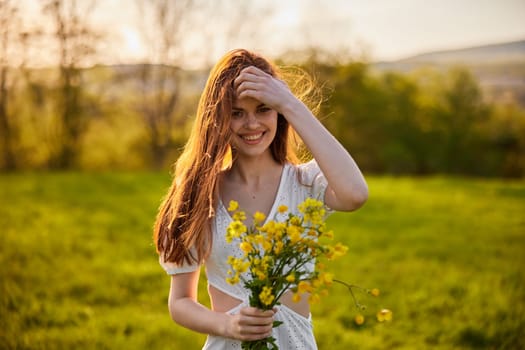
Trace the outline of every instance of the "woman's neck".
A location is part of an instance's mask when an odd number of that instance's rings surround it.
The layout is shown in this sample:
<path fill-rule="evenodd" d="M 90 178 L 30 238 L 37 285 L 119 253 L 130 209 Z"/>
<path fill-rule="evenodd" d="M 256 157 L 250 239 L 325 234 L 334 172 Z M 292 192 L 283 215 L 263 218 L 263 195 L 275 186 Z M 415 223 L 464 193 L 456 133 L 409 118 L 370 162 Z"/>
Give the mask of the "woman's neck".
<path fill-rule="evenodd" d="M 274 178 L 276 173 L 280 174 L 282 167 L 283 166 L 274 160 L 270 153 L 266 156 L 245 158 L 237 158 L 232 165 L 232 167 L 229 172 L 230 178 L 242 183 L 255 185 L 260 182 L 265 182 L 266 178 Z"/>

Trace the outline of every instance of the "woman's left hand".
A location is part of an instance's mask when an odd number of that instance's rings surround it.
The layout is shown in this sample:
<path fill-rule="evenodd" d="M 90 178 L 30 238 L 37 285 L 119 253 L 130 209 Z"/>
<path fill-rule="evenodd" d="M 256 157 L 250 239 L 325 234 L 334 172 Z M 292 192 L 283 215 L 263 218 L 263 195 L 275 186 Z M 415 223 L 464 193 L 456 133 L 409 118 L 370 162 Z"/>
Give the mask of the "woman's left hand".
<path fill-rule="evenodd" d="M 253 66 L 251 66 L 243 69 L 234 81 L 234 87 L 236 90 L 236 94 L 238 99 L 249 97 L 257 100 L 280 113 L 282 113 L 286 106 L 291 103 L 296 102 L 297 98 L 293 95 L 286 83 Z"/>

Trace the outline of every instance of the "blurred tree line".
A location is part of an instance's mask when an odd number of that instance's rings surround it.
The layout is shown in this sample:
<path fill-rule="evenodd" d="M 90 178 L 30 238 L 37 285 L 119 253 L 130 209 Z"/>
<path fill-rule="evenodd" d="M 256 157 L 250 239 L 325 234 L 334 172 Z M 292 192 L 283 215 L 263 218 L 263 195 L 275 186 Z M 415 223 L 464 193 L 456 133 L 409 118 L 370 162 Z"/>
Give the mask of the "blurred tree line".
<path fill-rule="evenodd" d="M 486 102 L 478 82 L 467 67 L 455 66 L 442 70 L 431 68 L 422 68 L 409 73 L 386 72 L 376 73 L 369 64 L 360 61 L 333 65 L 317 65 L 320 79 L 329 82 L 331 97 L 323 106 L 324 123 L 351 152 L 365 170 L 376 173 L 405 174 L 428 174 L 439 173 L 481 176 L 519 177 L 525 176 L 525 110 L 516 101 Z"/>
<path fill-rule="evenodd" d="M 187 0 L 178 2 L 166 0 L 137 1 L 144 13 L 150 13 L 142 27 L 151 44 L 150 56 L 146 64 L 84 67 L 86 59 L 95 55 L 102 34 L 90 27 L 87 19 L 95 1 L 89 2 L 91 7 L 79 8 L 78 2 L 62 0 L 44 0 L 43 13 L 54 23 L 54 31 L 46 34 L 38 30 L 26 31 L 18 20 L 16 2 L 0 0 L 0 167 L 2 171 L 45 169 L 156 169 L 169 167 L 177 157 L 186 140 L 200 92 L 208 72 L 180 70 L 180 42 L 185 34 L 183 18 L 191 18 L 194 24 L 199 19 L 179 15 L 197 9 L 201 14 L 205 2 Z M 476 79 L 466 67 L 453 67 L 447 70 L 422 69 L 405 74 L 393 72 L 376 72 L 370 64 L 349 59 L 343 61 L 319 59 L 314 54 L 307 63 L 298 63 L 313 74 L 326 93 L 319 116 L 323 122 L 353 155 L 365 172 L 397 174 L 430 174 L 439 173 L 484 176 L 521 177 L 525 176 L 525 110 L 515 102 L 487 102 Z M 24 56 L 42 35 L 52 39 L 58 49 L 56 68 L 29 69 Z M 232 20 L 231 36 L 243 32 L 234 29 L 240 21 Z M 14 46 L 17 53 L 17 63 L 12 61 Z M 217 12 L 212 6 L 208 11 Z"/>

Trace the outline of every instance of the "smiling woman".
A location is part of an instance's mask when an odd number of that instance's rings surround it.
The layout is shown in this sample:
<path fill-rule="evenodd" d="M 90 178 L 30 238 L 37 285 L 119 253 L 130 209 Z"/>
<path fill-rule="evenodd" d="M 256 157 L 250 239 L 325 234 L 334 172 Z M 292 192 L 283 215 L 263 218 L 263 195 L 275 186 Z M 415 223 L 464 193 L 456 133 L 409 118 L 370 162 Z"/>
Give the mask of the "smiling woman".
<path fill-rule="evenodd" d="M 228 257 L 243 254 L 238 246 L 226 244 L 226 235 L 231 219 L 223 204 L 235 200 L 249 215 L 247 224 L 251 224 L 252 217 L 258 212 L 268 217 L 274 215 L 276 208 L 283 205 L 291 209 L 292 214 L 299 215 L 298 205 L 309 198 L 318 199 L 321 205 L 334 210 L 351 211 L 360 207 L 367 199 L 367 185 L 358 167 L 349 154 L 315 117 L 302 101 L 293 94 L 287 84 L 280 80 L 278 69 L 263 57 L 239 48 L 228 53 L 213 67 L 201 97 L 193 130 L 183 153 L 176 163 L 175 177 L 165 200 L 160 209 L 155 226 L 155 241 L 161 264 L 171 277 L 171 286 L 169 296 L 169 311 L 174 321 L 185 327 L 209 335 L 204 349 L 240 349 L 242 342 L 274 337 L 280 349 L 316 349 L 307 297 L 295 303 L 291 290 L 285 291 L 279 301 L 283 305 L 278 310 L 262 310 L 247 305 L 249 292 L 242 286 L 228 284 Z M 196 296 L 200 267 L 205 264 L 212 308 L 208 309 L 199 304 Z M 290 135 L 293 130 L 299 135 L 315 159 L 299 165 Z M 285 322 L 277 330 L 272 327 L 275 321 Z"/>

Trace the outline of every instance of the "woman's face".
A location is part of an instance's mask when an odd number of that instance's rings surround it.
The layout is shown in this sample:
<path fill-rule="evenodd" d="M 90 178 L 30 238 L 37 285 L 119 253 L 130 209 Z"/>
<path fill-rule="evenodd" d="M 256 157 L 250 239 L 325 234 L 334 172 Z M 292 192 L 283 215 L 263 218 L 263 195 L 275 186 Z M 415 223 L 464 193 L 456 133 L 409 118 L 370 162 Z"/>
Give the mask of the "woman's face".
<path fill-rule="evenodd" d="M 269 151 L 269 147 L 276 135 L 278 114 L 276 111 L 256 100 L 252 98 L 235 99 L 233 106 L 230 127 L 232 134 L 232 146 L 236 151 L 238 156 L 255 157 Z"/>

